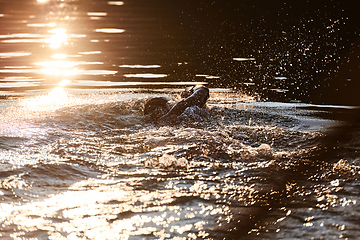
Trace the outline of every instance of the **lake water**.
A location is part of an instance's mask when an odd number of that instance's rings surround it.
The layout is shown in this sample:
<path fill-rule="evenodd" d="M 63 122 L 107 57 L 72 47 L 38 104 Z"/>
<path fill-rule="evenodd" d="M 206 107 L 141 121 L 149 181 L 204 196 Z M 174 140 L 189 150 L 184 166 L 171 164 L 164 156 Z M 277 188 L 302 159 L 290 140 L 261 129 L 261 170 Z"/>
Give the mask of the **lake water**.
<path fill-rule="evenodd" d="M 39 0 L 29 1 L 0 1 L 0 239 L 358 239 L 360 216 L 360 140 L 358 84 L 359 62 L 359 31 L 356 7 L 347 3 L 319 1 L 311 4 L 305 1 L 296 3 L 270 2 L 162 1 Z M 165 96 L 179 101 L 179 94 L 184 88 L 196 84 L 206 84 L 211 91 L 206 109 L 188 108 L 181 116 L 181 122 L 176 124 L 155 124 L 142 114 L 145 101 L 154 96 Z"/>

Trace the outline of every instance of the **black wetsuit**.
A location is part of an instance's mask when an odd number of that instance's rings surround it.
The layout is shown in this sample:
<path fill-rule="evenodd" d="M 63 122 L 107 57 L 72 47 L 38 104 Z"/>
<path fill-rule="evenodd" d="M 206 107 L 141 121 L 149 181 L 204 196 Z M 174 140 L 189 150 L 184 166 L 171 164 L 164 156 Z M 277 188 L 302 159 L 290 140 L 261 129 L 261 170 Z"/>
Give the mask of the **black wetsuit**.
<path fill-rule="evenodd" d="M 209 97 L 209 89 L 203 85 L 197 85 L 186 89 L 181 95 L 184 99 L 172 106 L 168 103 L 166 99 L 159 97 L 150 99 L 145 105 L 144 112 L 145 115 L 154 113 L 152 111 L 158 111 L 158 109 L 162 109 L 162 111 L 166 111 L 166 114 L 158 118 L 158 122 L 170 121 L 174 118 L 178 117 L 184 112 L 186 108 L 193 106 L 197 106 L 201 108 L 205 106 L 206 102 Z"/>

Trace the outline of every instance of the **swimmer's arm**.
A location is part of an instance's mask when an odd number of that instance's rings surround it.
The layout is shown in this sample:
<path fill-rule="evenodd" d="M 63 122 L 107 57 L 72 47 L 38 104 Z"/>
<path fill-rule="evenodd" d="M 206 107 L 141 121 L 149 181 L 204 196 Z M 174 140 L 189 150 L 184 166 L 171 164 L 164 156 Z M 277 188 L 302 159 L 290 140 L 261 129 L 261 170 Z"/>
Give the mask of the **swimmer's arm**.
<path fill-rule="evenodd" d="M 162 122 L 167 121 L 169 120 L 170 116 L 174 115 L 175 116 L 179 116 L 184 112 L 187 107 L 191 106 L 191 102 L 190 101 L 182 100 L 181 101 L 175 104 L 170 110 L 170 111 L 159 119 L 158 122 Z"/>

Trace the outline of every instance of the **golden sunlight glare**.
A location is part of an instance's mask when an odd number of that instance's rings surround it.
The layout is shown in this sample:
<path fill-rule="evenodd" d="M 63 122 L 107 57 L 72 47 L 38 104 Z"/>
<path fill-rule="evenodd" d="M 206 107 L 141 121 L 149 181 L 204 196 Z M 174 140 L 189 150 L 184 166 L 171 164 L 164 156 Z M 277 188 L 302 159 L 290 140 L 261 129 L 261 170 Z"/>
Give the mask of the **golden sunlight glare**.
<path fill-rule="evenodd" d="M 69 100 L 66 92 L 63 87 L 56 87 L 50 91 L 47 95 L 39 96 L 22 101 L 23 105 L 25 106 L 28 111 L 43 112 L 52 112 L 67 104 Z"/>
<path fill-rule="evenodd" d="M 51 56 L 52 58 L 59 59 L 63 59 L 67 57 L 67 55 L 65 54 L 55 54 Z"/>
<path fill-rule="evenodd" d="M 48 94 L 48 98 L 49 102 L 53 102 L 53 103 L 61 101 L 65 97 L 66 93 L 65 93 L 63 88 L 61 87 L 57 87 L 55 88 Z"/>
<path fill-rule="evenodd" d="M 63 61 L 59 60 L 61 61 L 56 61 L 40 62 L 34 64 L 46 67 L 51 67 L 66 68 L 70 68 L 74 66 L 74 63 L 73 63 L 69 61 Z"/>
<path fill-rule="evenodd" d="M 34 64 L 40 66 L 44 67 L 40 70 L 44 73 L 50 75 L 57 75 L 64 76 L 75 75 L 80 71 L 76 68 L 74 68 L 75 64 L 73 62 L 69 61 L 57 60 L 59 61 L 55 61 L 39 62 Z"/>
<path fill-rule="evenodd" d="M 63 87 L 67 85 L 72 81 L 65 79 L 61 81 L 58 85 L 59 87 Z"/>
<path fill-rule="evenodd" d="M 65 45 L 67 42 L 68 37 L 66 33 L 66 29 L 61 28 L 57 28 L 48 31 L 49 33 L 53 33 L 54 35 L 47 39 L 46 40 L 47 43 L 49 43 L 51 48 L 59 48 L 63 42 Z"/>
<path fill-rule="evenodd" d="M 65 69 L 53 68 L 49 67 L 51 68 L 44 68 L 43 67 L 42 72 L 48 75 L 59 75 L 65 76 L 76 75 L 78 73 L 78 69 Z"/>

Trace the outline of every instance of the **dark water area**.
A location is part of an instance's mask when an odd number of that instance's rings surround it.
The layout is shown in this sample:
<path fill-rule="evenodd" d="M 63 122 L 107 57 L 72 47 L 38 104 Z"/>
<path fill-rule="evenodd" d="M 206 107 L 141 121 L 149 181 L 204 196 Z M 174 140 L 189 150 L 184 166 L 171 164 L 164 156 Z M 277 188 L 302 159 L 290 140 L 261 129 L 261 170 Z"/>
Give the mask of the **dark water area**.
<path fill-rule="evenodd" d="M 359 103 L 357 93 L 359 86 L 357 79 L 359 75 L 359 17 L 357 13 L 359 3 L 324 1 L 299 1 L 295 2 L 273 1 L 269 2 L 259 1 L 246 2 L 242 1 L 232 1 L 227 3 L 208 1 L 200 1 L 196 3 L 188 2 L 186 8 L 182 7 L 181 23 L 190 35 L 188 39 L 193 45 L 195 55 L 193 59 L 200 63 L 197 67 L 213 74 L 223 76 L 220 80 L 212 83 L 240 89 L 245 89 L 252 93 L 257 93 L 268 99 L 285 101 L 296 100 L 319 103 L 337 103 L 355 105 Z M 250 63 L 246 62 L 234 63 L 235 56 L 245 56 L 256 59 Z M 286 93 L 278 94 L 279 89 L 284 89 Z M 251 83 L 245 88 L 244 83 Z"/>
<path fill-rule="evenodd" d="M 360 140 L 359 83 L 360 49 L 358 3 L 347 1 L 190 1 L 134 0 L 128 1 L 70 0 L 2 1 L 0 6 L 0 239 L 358 239 L 360 216 Z M 176 124 L 157 124 L 143 114 L 145 102 L 151 97 L 160 96 L 179 101 L 183 88 L 203 83 L 210 89 L 210 97 L 205 108 L 189 107 L 181 114 Z"/>
<path fill-rule="evenodd" d="M 272 101 L 299 101 L 326 104 L 358 105 L 359 101 L 357 96 L 359 69 L 359 18 L 357 12 L 359 4 L 350 2 L 302 1 L 291 3 L 280 1 L 267 2 L 259 1 L 246 2 L 240 1 L 230 1 L 226 3 L 214 1 L 135 1 L 121 5 L 111 5 L 104 1 L 52 1 L 41 6 L 33 0 L 17 6 L 4 0 L 1 8 L 14 14 L 10 17 L 19 17 L 23 14 L 39 14 L 27 22 L 27 31 L 34 34 L 45 33 L 48 27 L 36 27 L 36 21 L 58 21 L 58 26 L 66 27 L 70 37 L 74 38 L 70 46 L 63 46 L 69 54 L 75 50 L 89 52 L 89 49 L 97 49 L 101 43 L 101 55 L 89 55 L 82 58 L 95 59 L 109 66 L 109 70 L 118 72 L 107 77 L 109 81 L 130 81 L 123 76 L 126 71 L 118 71 L 118 65 L 124 64 L 156 62 L 162 66 L 161 71 L 167 73 L 166 81 L 193 81 L 197 78 L 202 81 L 206 75 L 210 87 L 220 87 L 231 88 Z M 23 46 L 32 50 L 38 49 L 37 54 L 32 54 L 31 59 L 49 57 L 49 51 L 33 39 Z M 7 17 L 3 18 L 4 25 L 9 25 L 2 28 L 2 33 L 21 32 L 22 24 L 20 18 L 15 26 Z M 126 31 L 110 36 L 96 36 L 96 28 L 113 28 Z M 3 48 L 14 47 L 14 44 L 3 44 Z M 95 12 L 107 13 L 99 16 Z"/>

